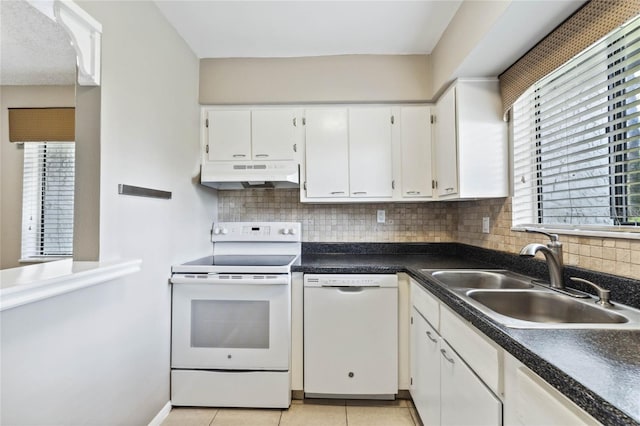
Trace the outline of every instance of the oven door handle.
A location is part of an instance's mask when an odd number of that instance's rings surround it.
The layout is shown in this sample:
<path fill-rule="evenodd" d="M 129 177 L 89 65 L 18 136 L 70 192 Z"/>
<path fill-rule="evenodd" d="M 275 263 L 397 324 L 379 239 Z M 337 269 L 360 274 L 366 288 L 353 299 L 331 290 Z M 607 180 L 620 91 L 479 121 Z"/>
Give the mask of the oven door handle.
<path fill-rule="evenodd" d="M 190 284 L 213 285 L 256 285 L 260 286 L 271 285 L 289 285 L 289 275 L 262 276 L 261 278 L 252 278 L 230 275 L 226 278 L 222 278 L 215 276 L 208 276 L 201 278 L 193 276 L 187 277 L 180 275 L 174 275 L 171 279 L 172 284 Z"/>

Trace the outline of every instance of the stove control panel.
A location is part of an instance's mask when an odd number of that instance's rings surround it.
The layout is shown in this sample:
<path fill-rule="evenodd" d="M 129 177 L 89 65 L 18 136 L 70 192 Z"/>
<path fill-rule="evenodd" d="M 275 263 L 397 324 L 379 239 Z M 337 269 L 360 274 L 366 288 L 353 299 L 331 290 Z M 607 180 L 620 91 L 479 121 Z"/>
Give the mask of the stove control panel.
<path fill-rule="evenodd" d="M 301 224 L 296 222 L 221 222 L 219 223 L 214 223 L 211 233 L 213 242 L 245 242 L 249 241 L 256 242 L 301 242 Z"/>

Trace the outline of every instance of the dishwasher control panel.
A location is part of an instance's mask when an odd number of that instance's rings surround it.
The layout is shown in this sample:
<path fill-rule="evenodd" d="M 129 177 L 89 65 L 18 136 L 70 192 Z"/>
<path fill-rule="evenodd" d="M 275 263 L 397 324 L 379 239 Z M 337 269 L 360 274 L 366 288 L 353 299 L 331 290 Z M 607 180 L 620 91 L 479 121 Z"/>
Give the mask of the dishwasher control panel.
<path fill-rule="evenodd" d="M 304 286 L 307 287 L 398 287 L 397 276 L 394 274 L 313 274 L 305 274 L 304 279 Z"/>

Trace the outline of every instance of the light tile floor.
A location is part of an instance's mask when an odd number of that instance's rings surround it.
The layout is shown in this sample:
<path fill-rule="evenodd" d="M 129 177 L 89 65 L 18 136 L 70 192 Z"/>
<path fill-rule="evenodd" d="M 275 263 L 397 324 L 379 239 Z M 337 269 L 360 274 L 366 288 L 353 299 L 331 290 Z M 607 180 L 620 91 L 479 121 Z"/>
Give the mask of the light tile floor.
<path fill-rule="evenodd" d="M 199 408 L 173 408 L 161 426 L 409 426 L 422 425 L 411 401 L 405 400 L 386 401 L 334 400 L 306 399 L 308 400 L 293 400 L 290 408 L 285 410 L 275 409 Z"/>

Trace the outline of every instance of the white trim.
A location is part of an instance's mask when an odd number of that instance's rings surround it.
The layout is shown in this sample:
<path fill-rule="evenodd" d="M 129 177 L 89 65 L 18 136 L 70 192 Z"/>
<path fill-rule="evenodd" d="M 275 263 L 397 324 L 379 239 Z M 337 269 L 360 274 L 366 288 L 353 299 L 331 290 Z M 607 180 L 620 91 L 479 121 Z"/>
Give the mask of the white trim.
<path fill-rule="evenodd" d="M 156 415 L 149 423 L 148 426 L 160 426 L 162 423 L 168 416 L 172 408 L 172 406 L 171 401 L 168 401 L 165 405 Z"/>
<path fill-rule="evenodd" d="M 99 86 L 101 78 L 101 41 L 102 25 L 72 0 L 28 0 L 26 1 L 50 19 L 54 21 L 67 31 L 72 41 L 72 45 L 76 52 L 78 69 L 78 84 L 84 86 Z"/>
<path fill-rule="evenodd" d="M 140 271 L 142 261 L 138 259 L 132 260 L 123 260 L 107 262 L 76 262 L 69 259 L 2 270 L 0 272 L 0 311 L 17 307 L 113 280 Z"/>
<path fill-rule="evenodd" d="M 542 230 L 549 233 L 553 233 L 561 235 L 569 235 L 587 237 L 614 238 L 621 239 L 629 239 L 636 240 L 640 239 L 640 226 L 637 232 L 628 232 L 624 230 L 607 230 L 603 228 L 595 228 L 591 229 L 583 228 L 566 228 L 550 225 L 519 225 L 511 227 L 511 231 L 520 232 L 525 232 L 525 228 L 530 229 Z"/>

